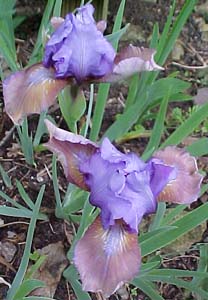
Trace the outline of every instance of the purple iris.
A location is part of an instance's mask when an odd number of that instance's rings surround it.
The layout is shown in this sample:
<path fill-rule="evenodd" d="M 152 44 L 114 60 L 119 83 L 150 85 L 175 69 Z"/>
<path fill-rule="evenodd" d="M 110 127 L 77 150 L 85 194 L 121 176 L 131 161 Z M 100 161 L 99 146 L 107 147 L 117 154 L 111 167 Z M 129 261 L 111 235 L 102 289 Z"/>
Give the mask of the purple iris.
<path fill-rule="evenodd" d="M 39 113 L 46 110 L 49 106 L 53 105 L 59 92 L 68 85 L 72 84 L 76 84 L 80 86 L 84 83 L 116 82 L 125 80 L 134 74 L 144 71 L 149 71 L 162 70 L 163 68 L 156 64 L 154 60 L 155 50 L 131 45 L 128 46 L 116 54 L 111 44 L 107 41 L 103 35 L 106 25 L 106 21 L 101 21 L 96 24 L 93 15 L 94 9 L 91 3 L 76 9 L 76 14 L 69 13 L 65 19 L 61 18 L 53 17 L 51 23 L 55 30 L 46 45 L 43 62 L 36 64 L 14 73 L 3 82 L 3 89 L 5 108 L 7 113 L 15 124 L 20 124 L 25 116 L 34 113 Z"/>
<path fill-rule="evenodd" d="M 60 129 L 47 120 L 46 124 L 50 135 L 50 140 L 46 145 L 49 149 L 57 154 L 63 166 L 67 180 L 81 188 L 90 192 L 90 203 L 94 206 L 100 208 L 101 213 L 86 231 L 81 239 L 77 242 L 74 253 L 74 262 L 80 274 L 84 291 L 101 292 L 107 297 L 116 291 L 123 283 L 131 280 L 139 271 L 141 263 L 141 252 L 138 242 L 138 228 L 143 216 L 155 212 L 158 201 L 167 201 L 173 203 L 191 203 L 196 200 L 199 194 L 202 177 L 198 171 L 195 158 L 190 156 L 186 151 L 177 147 L 169 146 L 162 150 L 157 151 L 148 162 L 144 162 L 134 153 L 123 154 L 114 147 L 107 138 L 103 140 L 100 147 L 96 144 L 78 135 Z"/>
<path fill-rule="evenodd" d="M 49 67 L 53 66 L 56 70 L 55 74 L 57 78 L 75 77 L 78 82 L 80 82 L 87 78 L 102 77 L 112 71 L 115 56 L 115 52 L 112 46 L 104 37 L 102 32 L 97 27 L 93 15 L 94 9 L 91 4 L 87 4 L 77 9 L 77 14 L 69 13 L 63 22 L 52 35 L 45 48 L 45 53 L 43 63 L 45 67 Z"/>
<path fill-rule="evenodd" d="M 85 174 L 86 182 L 91 192 L 90 197 L 91 204 L 100 208 L 103 227 L 106 229 L 115 224 L 116 220 L 122 219 L 128 227 L 131 232 L 138 232 L 138 227 L 144 215 L 152 213 L 156 210 L 157 204 L 156 196 L 161 192 L 168 182 L 176 178 L 176 172 L 175 168 L 166 165 L 157 159 L 151 161 L 147 163 L 143 162 L 135 153 L 124 154 L 117 150 L 106 137 L 102 143 L 100 149 L 95 152 L 90 158 L 80 164 L 80 169 L 81 173 Z M 157 180 L 157 184 L 155 184 L 155 179 Z"/>

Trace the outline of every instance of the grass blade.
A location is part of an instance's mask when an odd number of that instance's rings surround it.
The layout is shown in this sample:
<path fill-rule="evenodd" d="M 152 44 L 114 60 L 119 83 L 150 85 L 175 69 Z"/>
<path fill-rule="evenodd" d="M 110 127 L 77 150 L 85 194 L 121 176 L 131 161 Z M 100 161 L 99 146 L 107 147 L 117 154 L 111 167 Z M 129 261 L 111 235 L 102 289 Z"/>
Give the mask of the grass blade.
<path fill-rule="evenodd" d="M 10 178 L 7 173 L 3 168 L 1 164 L 0 165 L 0 174 L 3 180 L 3 181 L 7 188 L 12 188 L 12 183 Z"/>
<path fill-rule="evenodd" d="M 208 153 L 208 138 L 204 137 L 205 138 L 202 138 L 190 145 L 185 149 L 189 152 L 190 152 L 191 155 L 196 156 L 200 156 L 207 155 Z"/>
<path fill-rule="evenodd" d="M 72 264 L 71 266 L 67 268 L 64 272 L 64 277 L 68 280 L 72 287 L 77 297 L 77 299 L 84 300 L 91 300 L 91 298 L 88 293 L 84 292 L 82 289 L 81 285 L 78 280 L 79 278 L 76 270 L 74 266 Z"/>
<path fill-rule="evenodd" d="M 179 127 L 171 134 L 161 146 L 161 148 L 162 148 L 168 145 L 176 145 L 178 144 L 185 138 L 190 134 L 199 126 L 201 122 L 207 118 L 208 114 L 208 103 L 206 103 L 202 106 L 196 111 Z"/>
<path fill-rule="evenodd" d="M 176 221 L 172 223 L 172 226 L 176 226 L 167 234 L 166 232 L 162 232 L 157 235 L 153 235 L 148 239 L 144 240 L 146 241 L 141 242 L 142 255 L 144 256 L 149 254 L 167 245 L 172 242 L 176 239 L 188 232 L 203 222 L 207 220 L 208 210 L 208 203 L 206 203 L 192 211 L 188 213 L 183 217 Z"/>
<path fill-rule="evenodd" d="M 152 133 L 144 154 L 148 152 L 149 152 L 150 149 L 152 149 L 156 150 L 158 147 L 160 143 L 161 138 L 164 131 L 164 124 L 167 110 L 170 92 L 169 89 L 168 91 L 162 102 L 161 101 L 160 109 L 157 116 Z"/>
<path fill-rule="evenodd" d="M 136 286 L 142 291 L 149 297 L 153 300 L 164 300 L 164 298 L 158 294 L 157 290 L 156 292 L 156 287 L 150 282 L 146 281 L 141 278 L 134 279 L 132 283 Z"/>
<path fill-rule="evenodd" d="M 31 56 L 30 58 L 29 65 L 39 62 L 42 58 L 42 34 L 44 29 L 48 26 L 50 19 L 54 6 L 55 0 L 48 0 L 41 22 L 36 43 Z"/>
<path fill-rule="evenodd" d="M 42 199 L 44 194 L 45 186 L 42 186 L 38 195 L 33 212 L 33 213 L 28 230 L 25 247 L 22 259 L 19 267 L 18 272 L 17 272 L 11 287 L 8 292 L 7 299 L 8 300 L 9 300 L 13 299 L 17 290 L 21 284 L 22 282 L 28 266 L 30 253 L 36 224 L 37 219 Z"/>

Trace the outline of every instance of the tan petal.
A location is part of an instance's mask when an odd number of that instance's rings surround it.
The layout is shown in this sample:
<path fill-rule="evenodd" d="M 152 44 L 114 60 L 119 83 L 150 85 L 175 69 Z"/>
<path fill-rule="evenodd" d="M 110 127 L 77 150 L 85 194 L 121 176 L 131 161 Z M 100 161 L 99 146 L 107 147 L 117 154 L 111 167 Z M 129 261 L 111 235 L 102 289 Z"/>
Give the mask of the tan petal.
<path fill-rule="evenodd" d="M 50 21 L 52 26 L 55 30 L 64 22 L 64 18 L 60 17 L 52 17 Z"/>
<path fill-rule="evenodd" d="M 105 31 L 107 26 L 107 22 L 104 20 L 99 20 L 101 21 L 97 22 L 96 26 L 98 30 L 102 33 L 104 33 L 104 31 Z"/>
<path fill-rule="evenodd" d="M 88 186 L 86 185 L 84 176 L 80 171 L 80 165 L 87 159 L 89 159 L 92 154 L 97 150 L 97 146 L 93 143 L 82 136 L 78 135 L 72 133 L 58 128 L 52 123 L 47 119 L 45 122 L 50 135 L 50 140 L 45 146 L 51 151 L 57 154 L 58 158 L 61 162 L 64 169 L 65 175 L 68 181 L 72 183 L 85 190 L 88 190 Z"/>
<path fill-rule="evenodd" d="M 3 91 L 5 107 L 7 113 L 15 124 L 21 123 L 23 117 L 30 114 L 35 113 L 39 113 L 45 110 L 54 103 L 57 95 L 68 83 L 66 80 L 59 79 L 55 79 L 54 70 L 51 68 L 46 68 L 41 64 L 37 64 L 23 70 L 15 73 L 4 80 L 3 85 Z"/>
<path fill-rule="evenodd" d="M 124 48 L 121 52 L 116 55 L 114 62 L 114 67 L 112 73 L 107 75 L 102 79 L 99 81 L 113 82 L 123 80 L 131 76 L 136 73 L 143 72 L 141 71 L 146 71 L 163 70 L 163 68 L 156 64 L 154 60 L 154 56 L 156 52 L 154 49 L 150 49 L 141 47 L 137 47 L 130 45 L 128 47 Z"/>
<path fill-rule="evenodd" d="M 154 158 L 155 157 L 162 160 L 166 164 L 175 167 L 177 172 L 177 176 L 175 180 L 170 181 L 164 189 L 158 196 L 158 201 L 166 201 L 174 203 L 179 203 L 188 204 L 196 201 L 199 195 L 201 182 L 202 182 L 203 176 L 199 174 L 197 166 L 196 159 L 183 149 L 179 148 L 175 146 L 169 146 L 164 149 L 158 151 L 154 154 Z"/>
<path fill-rule="evenodd" d="M 141 253 L 138 244 L 138 238 L 136 233 L 128 233 L 125 229 L 122 223 L 118 221 L 115 225 L 110 227 L 108 230 L 104 230 L 101 223 L 100 217 L 99 216 L 88 229 L 84 235 L 75 247 L 74 260 L 76 266 L 80 274 L 84 290 L 94 292 L 102 292 L 107 297 L 114 293 L 122 284 L 133 279 L 139 271 L 141 260 Z"/>

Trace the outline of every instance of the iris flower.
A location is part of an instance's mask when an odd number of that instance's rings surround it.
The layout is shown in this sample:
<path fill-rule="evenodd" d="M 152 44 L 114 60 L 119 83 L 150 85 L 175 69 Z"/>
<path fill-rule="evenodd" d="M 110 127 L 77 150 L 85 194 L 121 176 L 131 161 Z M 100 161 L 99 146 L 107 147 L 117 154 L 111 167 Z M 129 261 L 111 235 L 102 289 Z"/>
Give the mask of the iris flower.
<path fill-rule="evenodd" d="M 43 62 L 33 65 L 15 73 L 6 78 L 3 83 L 3 92 L 6 111 L 15 124 L 20 123 L 23 117 L 29 114 L 38 113 L 45 110 L 54 103 L 58 94 L 66 85 L 71 84 L 81 85 L 85 83 L 94 82 L 113 82 L 122 80 L 138 72 L 158 70 L 163 69 L 154 62 L 155 49 L 151 49 L 135 47 L 130 45 L 117 54 L 111 45 L 103 35 L 106 25 L 104 21 L 96 23 L 93 17 L 94 7 L 90 4 L 86 4 L 76 10 L 76 14 L 70 12 L 64 19 L 60 18 L 52 18 L 52 25 L 55 30 L 46 44 L 44 53 Z"/>
<path fill-rule="evenodd" d="M 150 160 L 145 162 L 133 153 L 124 154 L 117 150 L 106 137 L 100 146 L 83 137 L 58 128 L 46 119 L 46 124 L 51 137 L 46 145 L 48 149 L 57 154 L 63 166 L 67 180 L 81 188 L 90 192 L 89 202 L 100 209 L 100 214 L 76 245 L 74 255 L 74 262 L 80 274 L 84 290 L 94 292 L 102 292 L 105 296 L 109 296 L 117 290 L 123 283 L 131 280 L 138 274 L 141 262 L 141 252 L 138 243 L 138 230 L 142 217 L 156 211 L 158 201 L 168 201 L 174 203 L 191 203 L 197 199 L 199 193 L 202 177 L 198 172 L 195 158 L 191 156 L 182 149 L 170 146 L 156 152 Z"/>

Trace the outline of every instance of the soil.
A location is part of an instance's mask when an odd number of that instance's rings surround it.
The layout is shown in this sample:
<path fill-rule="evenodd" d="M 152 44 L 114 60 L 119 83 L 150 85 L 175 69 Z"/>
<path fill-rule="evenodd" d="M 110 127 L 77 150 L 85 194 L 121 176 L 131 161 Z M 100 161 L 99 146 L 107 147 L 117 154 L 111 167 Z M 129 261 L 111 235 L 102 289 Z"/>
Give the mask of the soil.
<path fill-rule="evenodd" d="M 9 175 L 12 181 L 12 188 L 7 188 L 0 178 L 1 190 L 18 202 L 22 203 L 14 180 L 19 180 L 31 198 L 35 200 L 42 183 L 46 184 L 46 191 L 41 208 L 49 217 L 49 221 L 38 221 L 33 241 L 32 250 L 38 249 L 55 242 L 62 241 L 66 251 L 70 248 L 70 241 L 66 233 L 64 221 L 56 218 L 54 213 L 55 205 L 53 186 L 47 170 L 51 171 L 51 165 L 52 155 L 48 152 L 35 153 L 35 160 L 36 166 L 32 167 L 26 163 L 23 154 L 18 146 L 17 133 L 11 121 L 4 111 L 3 104 L 2 88 L 0 88 L 0 163 Z M 163 29 L 172 0 L 146 1 L 127 0 L 123 24 L 130 23 L 141 28 L 142 39 L 133 41 L 136 45 L 148 46 L 154 23 L 158 22 L 161 31 Z M 46 1 L 21 0 L 17 2 L 17 12 L 27 16 L 26 20 L 19 26 L 16 33 L 18 50 L 18 59 L 24 67 L 27 62 L 35 41 L 42 14 Z M 184 53 L 179 62 L 185 65 L 200 65 L 208 60 L 208 42 L 202 40 L 202 34 L 199 29 L 198 20 L 203 16 L 195 10 L 187 23 L 180 36 L 183 46 Z M 24 249 L 28 225 L 16 222 L 28 220 L 0 216 L 6 226 L 0 229 L 0 241 L 8 241 L 14 244 L 17 250 L 10 264 L 16 271 L 20 263 Z M 126 86 L 116 86 L 111 89 L 105 115 L 102 132 L 115 120 L 115 115 L 123 111 L 122 101 L 126 98 L 127 90 Z M 164 259 L 163 266 L 188 270 L 196 270 L 199 256 L 198 250 L 187 249 L 185 255 L 172 256 L 170 260 Z M 185 73 L 184 69 L 173 66 L 171 56 L 166 65 L 167 74 L 175 70 L 180 71 L 178 76 L 193 83 L 189 93 L 195 94 L 197 89 L 201 84 L 198 71 L 192 70 Z M 193 295 L 185 294 L 184 290 L 175 286 L 158 284 L 158 289 L 165 300 L 172 299 L 196 299 Z M 60 300 L 76 299 L 70 286 L 62 276 L 54 298 Z M 134 141 L 133 140 L 121 145 L 122 150 L 132 150 L 141 154 L 147 142 L 147 138 Z M 124 298 L 121 293 L 110 297 L 110 300 L 122 299 L 141 300 L 148 299 L 141 291 L 136 290 L 135 297 L 131 285 L 127 291 L 128 298 Z M 14 270 L 0 261 L 0 277 L 11 283 L 15 275 Z M 109 1 L 109 28 L 112 28 L 119 1 Z M 59 186 L 62 192 L 66 190 L 66 183 L 62 168 L 58 165 Z M 37 125 L 38 116 L 30 116 L 29 121 L 29 128 L 32 133 Z M 207 229 L 203 230 L 195 242 L 206 242 L 208 238 Z M 6 285 L 0 285 L 0 299 L 4 299 L 8 289 Z M 58 108 L 55 112 L 56 118 L 61 128 L 66 127 L 60 116 Z M 73 228 L 71 224 L 67 224 L 67 234 L 73 236 Z M 199 162 L 202 167 L 207 163 L 207 158 L 203 157 Z M 177 1 L 177 10 L 179 11 L 184 1 Z M 207 194 L 196 203 L 207 202 Z M 5 200 L 0 197 L 0 205 L 8 205 Z M 99 295 L 93 295 L 94 299 L 100 300 Z M 207 1 L 198 1 L 199 6 Z M 16 224 L 8 225 L 14 221 Z M 43 140 L 48 140 L 46 135 Z M 10 70 L 4 70 L 7 74 Z M 187 109 L 185 105 L 181 107 Z"/>

